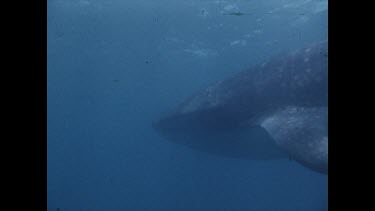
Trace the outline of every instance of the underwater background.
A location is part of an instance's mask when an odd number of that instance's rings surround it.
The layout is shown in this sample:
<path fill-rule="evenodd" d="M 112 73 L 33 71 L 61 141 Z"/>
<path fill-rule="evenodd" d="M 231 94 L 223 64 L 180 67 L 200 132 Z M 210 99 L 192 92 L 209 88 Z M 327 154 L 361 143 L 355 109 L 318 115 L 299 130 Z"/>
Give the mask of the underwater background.
<path fill-rule="evenodd" d="M 47 37 L 47 102 L 48 131 L 47 142 L 47 206 L 50 211 L 212 211 L 320 211 L 328 209 L 328 184 L 327 175 L 316 173 L 289 159 L 266 161 L 242 160 L 200 152 L 168 141 L 159 135 L 152 127 L 152 122 L 190 96 L 213 82 L 223 79 L 269 59 L 273 56 L 294 50 L 316 41 L 327 39 L 328 33 L 327 0 L 103 0 L 48 0 Z"/>

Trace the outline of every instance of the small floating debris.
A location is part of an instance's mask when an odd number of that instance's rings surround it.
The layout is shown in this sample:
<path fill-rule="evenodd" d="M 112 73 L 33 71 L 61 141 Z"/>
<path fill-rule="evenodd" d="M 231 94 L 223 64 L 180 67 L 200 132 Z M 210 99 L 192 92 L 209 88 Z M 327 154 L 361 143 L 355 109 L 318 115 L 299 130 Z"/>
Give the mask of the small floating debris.
<path fill-rule="evenodd" d="M 223 13 L 223 15 L 228 15 L 237 16 L 241 16 L 249 14 L 250 13 L 236 12 L 230 12 L 228 13 Z"/>

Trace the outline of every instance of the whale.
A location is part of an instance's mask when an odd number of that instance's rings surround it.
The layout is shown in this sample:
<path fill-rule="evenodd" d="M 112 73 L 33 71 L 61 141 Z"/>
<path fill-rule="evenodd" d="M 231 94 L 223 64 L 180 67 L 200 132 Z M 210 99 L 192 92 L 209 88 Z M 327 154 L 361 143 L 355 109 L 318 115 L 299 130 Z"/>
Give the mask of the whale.
<path fill-rule="evenodd" d="M 328 174 L 328 40 L 314 42 L 296 50 L 275 56 L 264 62 L 253 66 L 226 79 L 218 81 L 201 90 L 175 106 L 172 110 L 167 111 L 152 123 L 153 127 L 160 135 L 166 139 L 193 149 L 222 156 L 227 156 L 240 159 L 266 160 L 283 159 L 290 159 L 297 162 L 310 170 L 324 174 Z"/>

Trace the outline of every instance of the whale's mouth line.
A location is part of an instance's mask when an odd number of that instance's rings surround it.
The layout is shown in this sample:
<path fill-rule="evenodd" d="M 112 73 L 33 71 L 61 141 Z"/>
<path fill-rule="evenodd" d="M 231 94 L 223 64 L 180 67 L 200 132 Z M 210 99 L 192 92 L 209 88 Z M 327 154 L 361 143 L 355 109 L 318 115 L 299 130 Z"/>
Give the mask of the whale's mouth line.
<path fill-rule="evenodd" d="M 184 130 L 188 131 L 189 130 L 193 130 L 197 131 L 199 130 L 212 131 L 232 129 L 238 127 L 239 122 L 222 115 L 213 115 L 213 113 L 217 113 L 219 111 L 199 111 L 201 112 L 196 112 L 185 114 L 167 116 L 154 123 L 153 126 L 155 129 L 162 130 L 178 130 L 182 131 Z M 209 118 L 213 116 L 216 118 Z"/>

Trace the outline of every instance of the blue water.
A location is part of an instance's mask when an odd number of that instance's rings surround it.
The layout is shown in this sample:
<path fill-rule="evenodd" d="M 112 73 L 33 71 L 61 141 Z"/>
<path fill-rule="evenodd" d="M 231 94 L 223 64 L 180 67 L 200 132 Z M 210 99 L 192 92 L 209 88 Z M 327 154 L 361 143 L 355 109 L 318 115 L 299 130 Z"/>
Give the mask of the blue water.
<path fill-rule="evenodd" d="M 316 211 L 327 210 L 327 176 L 312 171 L 291 160 L 260 161 L 242 160 L 208 154 L 169 142 L 154 131 L 151 125 L 162 113 L 171 109 L 187 97 L 211 83 L 227 77 L 281 53 L 296 49 L 309 43 L 327 38 L 327 0 L 321 0 L 107 0 L 48 0 L 48 166 L 48 210 L 75 211 L 227 211 Z M 239 11 L 243 15 L 229 15 L 234 13 Z"/>

